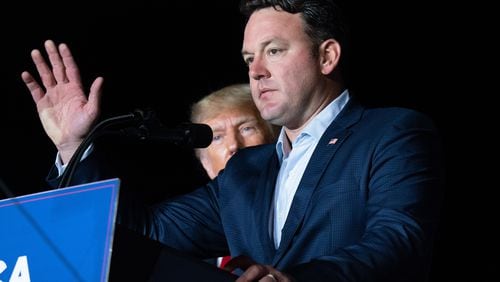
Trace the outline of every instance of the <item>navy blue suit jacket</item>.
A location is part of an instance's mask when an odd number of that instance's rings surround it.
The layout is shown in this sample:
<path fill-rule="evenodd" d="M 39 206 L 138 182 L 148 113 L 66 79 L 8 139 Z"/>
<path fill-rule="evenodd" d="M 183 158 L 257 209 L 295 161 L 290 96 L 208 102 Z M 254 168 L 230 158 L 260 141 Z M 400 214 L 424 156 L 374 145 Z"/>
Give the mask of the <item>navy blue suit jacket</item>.
<path fill-rule="evenodd" d="M 268 264 L 293 275 L 300 281 L 424 281 L 430 264 L 432 240 L 438 220 L 442 180 L 438 137 L 431 120 L 412 110 L 397 108 L 366 109 L 352 99 L 323 134 L 309 162 L 299 185 L 283 229 L 280 247 L 275 249 L 269 230 L 270 212 L 279 166 L 275 145 L 264 145 L 241 150 L 231 158 L 226 167 L 213 181 L 189 194 L 162 203 L 154 207 L 138 212 L 129 207 L 120 211 L 121 222 L 144 234 L 165 244 L 200 257 L 212 257 L 228 254 L 232 256 L 245 255 L 262 264 Z M 80 182 L 95 180 L 99 177 L 93 164 L 89 161 L 82 163 L 78 177 Z"/>

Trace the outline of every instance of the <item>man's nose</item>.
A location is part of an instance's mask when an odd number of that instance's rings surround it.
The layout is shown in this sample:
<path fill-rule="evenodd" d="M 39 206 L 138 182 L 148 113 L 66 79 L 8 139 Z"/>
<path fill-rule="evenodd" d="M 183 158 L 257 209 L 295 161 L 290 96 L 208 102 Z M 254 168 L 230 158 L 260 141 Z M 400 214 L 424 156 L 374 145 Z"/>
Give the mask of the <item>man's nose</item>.
<path fill-rule="evenodd" d="M 236 153 L 238 149 L 243 147 L 243 144 L 237 134 L 230 134 L 226 137 L 227 143 L 227 145 L 229 153 L 231 156 L 235 154 Z"/>
<path fill-rule="evenodd" d="M 265 65 L 265 62 L 261 59 L 257 57 L 256 57 L 249 66 L 249 77 L 255 80 L 259 80 L 263 78 L 268 78 L 270 77 L 270 73 Z"/>

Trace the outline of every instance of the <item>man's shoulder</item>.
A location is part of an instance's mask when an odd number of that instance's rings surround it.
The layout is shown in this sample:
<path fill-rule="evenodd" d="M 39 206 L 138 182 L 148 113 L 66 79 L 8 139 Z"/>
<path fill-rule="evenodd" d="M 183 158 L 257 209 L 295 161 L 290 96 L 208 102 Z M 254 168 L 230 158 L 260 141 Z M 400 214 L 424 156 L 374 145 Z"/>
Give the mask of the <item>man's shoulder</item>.
<path fill-rule="evenodd" d="M 272 157 L 276 155 L 275 142 L 270 144 L 266 144 L 254 146 L 246 147 L 238 150 L 236 154 L 230 158 L 228 163 L 234 163 L 239 166 L 243 165 L 246 166 L 252 166 L 254 165 L 261 166 L 269 161 Z"/>
<path fill-rule="evenodd" d="M 248 147 L 238 150 L 237 153 L 230 158 L 227 163 L 224 170 L 224 175 L 231 175 L 230 179 L 248 179 L 253 176 L 259 175 L 273 165 L 273 164 L 278 162 L 275 148 L 275 144 L 265 144 L 256 146 Z"/>
<path fill-rule="evenodd" d="M 239 155 L 240 157 L 252 159 L 255 158 L 260 159 L 264 156 L 268 156 L 268 157 L 272 156 L 275 151 L 276 145 L 275 143 L 271 143 L 269 144 L 265 144 L 253 146 L 246 147 L 239 150 L 236 155 Z"/>
<path fill-rule="evenodd" d="M 401 107 L 366 107 L 365 109 L 365 113 L 367 114 L 381 116 L 379 117 L 389 116 L 393 117 L 398 116 L 420 116 L 424 117 L 426 115 L 414 109 L 413 109 Z"/>
<path fill-rule="evenodd" d="M 413 127 L 413 126 L 420 127 L 434 127 L 434 124 L 431 118 L 427 115 L 423 113 L 413 109 L 400 107 L 376 107 L 374 108 L 366 108 L 364 112 L 362 120 L 366 121 L 370 121 L 374 123 L 389 125 L 402 125 Z"/>

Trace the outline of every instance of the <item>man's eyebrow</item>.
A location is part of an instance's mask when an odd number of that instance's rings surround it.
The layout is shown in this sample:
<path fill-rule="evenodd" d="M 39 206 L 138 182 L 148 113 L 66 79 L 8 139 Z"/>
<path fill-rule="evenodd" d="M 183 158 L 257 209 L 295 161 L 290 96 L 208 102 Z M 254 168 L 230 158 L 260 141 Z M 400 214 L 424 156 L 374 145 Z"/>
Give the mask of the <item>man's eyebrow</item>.
<path fill-rule="evenodd" d="M 261 50 L 265 48 L 268 45 L 274 41 L 280 41 L 280 40 L 276 38 L 272 38 L 270 39 L 265 41 L 259 44 L 259 50 Z M 254 54 L 251 52 L 247 51 L 243 49 L 242 50 L 241 52 L 242 56 Z"/>
<path fill-rule="evenodd" d="M 223 122 L 216 122 L 215 124 L 211 125 L 213 131 L 221 131 L 225 129 L 225 126 Z"/>
<path fill-rule="evenodd" d="M 256 122 L 257 120 L 258 119 L 254 116 L 250 115 L 245 115 L 240 117 L 239 117 L 234 120 L 236 121 L 235 123 L 239 125 L 246 123 L 252 122 Z"/>
<path fill-rule="evenodd" d="M 247 51 L 243 50 L 242 49 L 241 54 L 244 58 L 245 55 L 248 55 L 253 54 Z"/>

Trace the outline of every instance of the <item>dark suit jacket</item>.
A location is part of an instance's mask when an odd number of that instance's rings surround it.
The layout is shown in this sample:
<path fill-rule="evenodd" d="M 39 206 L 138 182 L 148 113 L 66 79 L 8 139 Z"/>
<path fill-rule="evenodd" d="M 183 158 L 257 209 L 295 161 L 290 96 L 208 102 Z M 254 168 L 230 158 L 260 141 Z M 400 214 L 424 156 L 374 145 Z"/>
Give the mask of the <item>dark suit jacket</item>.
<path fill-rule="evenodd" d="M 221 256 L 230 252 L 231 256 L 245 255 L 262 264 L 268 264 L 293 275 L 300 281 L 425 281 L 430 261 L 433 235 L 437 225 L 442 183 L 438 136 L 430 120 L 424 116 L 412 110 L 397 108 L 366 109 L 352 99 L 324 133 L 308 164 L 293 200 L 282 234 L 281 244 L 276 251 L 269 231 L 270 213 L 279 164 L 274 144 L 243 149 L 230 159 L 225 170 L 209 184 L 190 193 L 140 212 L 122 206 L 121 222 L 165 244 L 201 257 Z M 98 176 L 88 160 L 80 169 L 80 181 L 96 180 Z"/>

